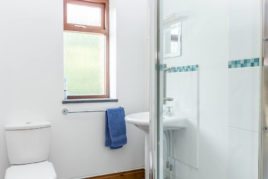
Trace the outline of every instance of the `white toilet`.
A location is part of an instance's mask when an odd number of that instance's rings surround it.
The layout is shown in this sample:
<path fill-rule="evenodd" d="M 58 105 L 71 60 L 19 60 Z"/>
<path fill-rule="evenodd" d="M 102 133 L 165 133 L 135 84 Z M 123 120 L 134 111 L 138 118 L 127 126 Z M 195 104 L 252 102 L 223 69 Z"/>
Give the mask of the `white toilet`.
<path fill-rule="evenodd" d="M 9 123 L 5 127 L 5 132 L 7 148 L 9 161 L 11 165 L 6 171 L 5 179 L 56 179 L 56 174 L 52 163 L 48 161 L 48 159 L 50 148 L 50 134 L 51 124 L 47 121 L 31 121 L 27 122 L 19 121 Z"/>

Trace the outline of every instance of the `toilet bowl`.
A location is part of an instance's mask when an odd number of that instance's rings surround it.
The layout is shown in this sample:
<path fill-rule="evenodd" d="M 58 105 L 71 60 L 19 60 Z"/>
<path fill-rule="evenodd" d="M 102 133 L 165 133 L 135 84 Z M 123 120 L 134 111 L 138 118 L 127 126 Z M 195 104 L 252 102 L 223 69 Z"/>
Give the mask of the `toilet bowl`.
<path fill-rule="evenodd" d="M 49 154 L 50 148 L 50 133 L 51 125 L 48 121 L 40 120 L 28 120 L 26 121 L 14 121 L 10 123 L 5 126 L 5 133 L 7 149 L 9 162 L 11 166 L 7 169 L 5 175 L 5 179 L 57 179 L 56 173 L 54 167 L 52 163 L 48 161 Z"/>
<path fill-rule="evenodd" d="M 56 174 L 52 163 L 47 161 L 43 162 L 35 163 L 34 164 L 18 165 L 9 167 L 6 171 L 6 174 L 5 179 L 56 179 Z"/>

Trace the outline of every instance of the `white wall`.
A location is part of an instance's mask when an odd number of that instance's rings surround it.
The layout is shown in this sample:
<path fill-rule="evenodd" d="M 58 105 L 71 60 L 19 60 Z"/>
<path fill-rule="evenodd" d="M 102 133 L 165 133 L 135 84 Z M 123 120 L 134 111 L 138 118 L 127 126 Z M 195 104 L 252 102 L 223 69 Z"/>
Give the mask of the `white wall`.
<path fill-rule="evenodd" d="M 54 164 L 60 179 L 77 178 L 81 176 L 90 176 L 140 168 L 144 168 L 144 134 L 133 126 L 127 125 L 128 135 L 128 144 L 121 149 L 112 151 L 104 147 L 104 113 L 86 114 L 62 115 L 61 110 L 65 107 L 71 110 L 96 109 L 103 109 L 107 107 L 124 106 L 128 113 L 148 110 L 147 89 L 148 76 L 147 72 L 148 66 L 146 56 L 146 41 L 147 31 L 146 18 L 147 1 L 141 0 L 130 1 L 120 0 L 112 0 L 116 12 L 117 84 L 117 92 L 119 103 L 83 104 L 74 104 L 62 105 L 63 91 L 63 23 L 62 0 L 52 0 L 40 1 L 30 0 L 22 1 L 17 0 L 13 1 L 0 1 L 0 62 L 1 101 L 0 124 L 0 178 L 3 178 L 8 163 L 4 140 L 4 126 L 10 115 L 17 114 L 24 110 L 46 117 L 53 124 L 51 160 Z"/>

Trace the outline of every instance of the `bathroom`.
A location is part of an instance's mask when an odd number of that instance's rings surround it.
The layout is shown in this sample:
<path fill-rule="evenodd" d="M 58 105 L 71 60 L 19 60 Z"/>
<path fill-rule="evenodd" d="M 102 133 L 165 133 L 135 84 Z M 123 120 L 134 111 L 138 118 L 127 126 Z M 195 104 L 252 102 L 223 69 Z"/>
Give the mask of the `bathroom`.
<path fill-rule="evenodd" d="M 8 1 L 0 0 L 0 79 L 1 83 L 0 144 L 0 179 L 85 179 L 89 178 L 182 179 L 268 179 L 268 141 L 266 111 L 266 102 L 267 79 L 266 62 L 268 15 L 268 2 L 264 0 L 137 0 L 56 0 L 38 1 L 34 0 L 18 1 Z M 10 162 L 7 145 L 8 123 L 13 122 L 35 122 L 40 120 L 48 121 L 50 130 L 49 136 L 50 142 L 48 161 L 52 164 L 55 174 L 50 178 L 40 173 L 40 177 L 23 177 L 20 172 L 15 172 L 12 177 L 7 177 L 8 169 L 12 167 L 21 167 Z M 104 48 L 99 48 L 107 61 L 99 63 L 105 72 L 101 79 L 103 96 L 74 96 L 70 87 L 75 78 L 69 78 L 68 73 L 72 66 L 68 60 L 68 33 L 77 32 L 89 35 L 93 30 L 95 35 L 101 33 L 101 40 L 105 36 Z M 127 144 L 115 150 L 105 146 L 106 110 L 120 107 L 124 108 Z M 88 29 L 83 23 L 74 25 L 68 22 L 68 3 L 82 6 L 87 3 L 89 7 L 101 8 L 102 29 Z M 91 86 L 98 77 L 88 78 L 83 76 L 80 80 Z M 35 165 L 41 161 L 29 163 Z M 79 76 L 81 68 L 76 71 Z"/>

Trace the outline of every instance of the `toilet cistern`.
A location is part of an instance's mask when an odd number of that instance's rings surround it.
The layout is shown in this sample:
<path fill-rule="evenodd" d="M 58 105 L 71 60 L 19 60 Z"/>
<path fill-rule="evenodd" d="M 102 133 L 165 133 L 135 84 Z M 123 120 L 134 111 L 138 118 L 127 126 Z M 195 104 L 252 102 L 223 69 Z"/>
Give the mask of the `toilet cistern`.
<path fill-rule="evenodd" d="M 44 120 L 30 119 L 26 121 L 21 120 L 9 122 L 5 127 L 5 133 L 7 149 L 9 162 L 12 165 L 6 170 L 5 179 L 56 179 L 56 173 L 52 163 L 48 161 L 49 154 L 50 148 L 50 138 L 51 126 L 50 122 Z"/>

